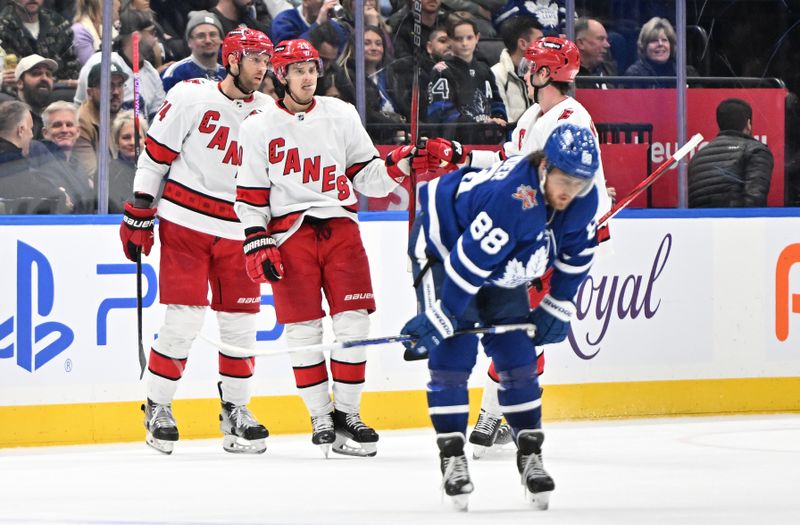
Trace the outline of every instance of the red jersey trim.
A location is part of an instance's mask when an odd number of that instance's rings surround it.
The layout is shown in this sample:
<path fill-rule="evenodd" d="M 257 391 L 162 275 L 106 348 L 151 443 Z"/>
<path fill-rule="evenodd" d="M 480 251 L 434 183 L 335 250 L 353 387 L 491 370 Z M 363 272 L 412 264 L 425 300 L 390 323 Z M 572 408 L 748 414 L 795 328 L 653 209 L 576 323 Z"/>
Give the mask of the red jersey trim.
<path fill-rule="evenodd" d="M 359 163 L 354 164 L 346 168 L 345 175 L 352 181 L 354 178 L 363 168 L 376 159 L 380 159 L 378 157 L 374 157 L 367 161 Z"/>
<path fill-rule="evenodd" d="M 237 186 L 236 193 L 236 202 L 242 202 L 249 205 L 259 207 L 265 207 L 269 205 L 270 193 L 270 189 L 266 188 L 258 188 Z"/>
<path fill-rule="evenodd" d="M 145 141 L 145 150 L 154 162 L 167 166 L 171 166 L 172 163 L 179 154 L 179 153 L 160 143 L 147 134 Z"/>
<path fill-rule="evenodd" d="M 246 98 L 242 99 L 234 99 L 228 96 L 223 90 L 221 85 L 222 81 L 218 81 L 217 84 L 218 89 L 221 94 L 227 98 L 227 99 L 232 101 L 241 100 L 246 103 L 251 103 L 254 99 L 254 93 L 250 93 Z"/>
<path fill-rule="evenodd" d="M 278 107 L 279 108 L 290 115 L 294 116 L 296 114 L 288 109 L 285 104 L 283 98 L 275 100 L 275 102 Z M 315 107 L 317 102 L 315 97 L 307 110 L 300 112 L 303 113 L 310 113 Z"/>
<path fill-rule="evenodd" d="M 233 203 L 220 199 L 206 195 L 177 182 L 172 180 L 168 180 L 164 188 L 162 198 L 180 206 L 200 214 L 226 221 L 233 222 L 239 222 L 238 216 L 234 213 Z"/>

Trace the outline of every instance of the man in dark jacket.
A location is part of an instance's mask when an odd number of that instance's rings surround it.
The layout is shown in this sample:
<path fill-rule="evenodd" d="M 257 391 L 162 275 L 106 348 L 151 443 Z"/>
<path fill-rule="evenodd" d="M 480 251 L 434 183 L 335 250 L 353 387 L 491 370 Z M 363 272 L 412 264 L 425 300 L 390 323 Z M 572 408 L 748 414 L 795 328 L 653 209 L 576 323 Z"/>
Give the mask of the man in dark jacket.
<path fill-rule="evenodd" d="M 763 207 L 767 205 L 767 198 L 774 161 L 771 151 L 762 143 L 752 137 L 752 107 L 742 99 L 726 99 L 717 106 L 717 122 L 720 129 L 719 135 L 696 153 L 688 164 L 689 206 L 696 208 L 744 207 Z"/>

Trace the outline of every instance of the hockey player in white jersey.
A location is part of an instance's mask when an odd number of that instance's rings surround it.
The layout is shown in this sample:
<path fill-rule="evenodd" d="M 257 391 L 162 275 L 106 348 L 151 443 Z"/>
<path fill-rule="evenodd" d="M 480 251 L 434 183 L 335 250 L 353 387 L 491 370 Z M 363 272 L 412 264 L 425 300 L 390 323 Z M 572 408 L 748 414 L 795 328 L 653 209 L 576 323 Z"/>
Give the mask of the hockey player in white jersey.
<path fill-rule="evenodd" d="M 161 302 L 167 305 L 165 320 L 150 354 L 146 384 L 145 424 L 148 444 L 164 453 L 171 453 L 179 435 L 171 404 L 185 367 L 190 347 L 201 329 L 208 304 L 208 291 L 211 286 L 211 309 L 216 312 L 222 342 L 251 349 L 255 344 L 256 318 L 260 303 L 260 287 L 248 278 L 242 251 L 242 229 L 234 210 L 236 172 L 242 160 L 240 124 L 248 115 L 272 99 L 256 91 L 268 70 L 273 45 L 265 34 L 251 29 L 235 29 L 226 36 L 222 45 L 222 58 L 229 75 L 221 82 L 196 79 L 181 82 L 174 87 L 157 113 L 147 133 L 145 150 L 139 158 L 133 186 L 134 202 L 126 204 L 120 234 L 125 254 L 131 261 L 149 253 L 153 243 L 154 218 L 158 214 L 161 249 L 159 289 Z M 221 413 L 220 418 L 224 450 L 231 452 L 260 453 L 266 450 L 267 429 L 257 421 L 246 406 L 250 402 L 254 357 L 228 356 L 219 351 Z"/>
<path fill-rule="evenodd" d="M 545 37 L 531 43 L 518 67 L 518 75 L 525 80 L 529 95 L 535 103 L 521 116 L 512 135 L 512 140 L 504 145 L 500 152 L 477 150 L 466 152 L 461 144 L 441 138 L 429 139 L 425 148 L 431 167 L 437 167 L 441 163 L 483 168 L 509 156 L 529 154 L 542 149 L 550 133 L 561 123 L 571 123 L 591 129 L 597 139 L 597 134 L 590 114 L 578 101 L 567 95 L 580 68 L 580 52 L 572 41 L 556 37 Z M 474 431 L 470 435 L 474 457 L 481 457 L 491 445 L 507 443 L 511 439 L 508 427 L 501 424 L 501 414 L 497 394 L 498 379 L 492 365 L 486 380 L 481 412 Z M 594 180 L 598 189 L 600 202 L 597 215 L 597 220 L 610 209 L 615 191 L 607 187 L 601 162 Z M 531 292 L 532 308 L 546 294 L 548 283 L 537 282 L 538 291 Z M 543 371 L 544 357 L 541 347 L 537 347 L 540 361 L 539 374 Z M 602 242 L 607 237 L 607 230 L 602 229 L 597 233 Z"/>
<path fill-rule="evenodd" d="M 464 510 L 473 487 L 464 450 L 469 404 L 468 380 L 477 358 L 478 340 L 475 334 L 456 334 L 477 324 L 500 325 L 527 322 L 537 326 L 533 336 L 521 331 L 482 335 L 484 352 L 494 360 L 502 386 L 499 395 L 501 411 L 512 428 L 518 449 L 516 467 L 535 507 L 545 510 L 555 484 L 542 464 L 541 400 L 534 347 L 561 341 L 566 337 L 575 308 L 573 301 L 577 290 L 590 270 L 597 245 L 594 218 L 599 200 L 592 179 L 599 165 L 598 150 L 590 129 L 564 123 L 551 133 L 542 150 L 526 156 L 515 156 L 482 171 L 465 167 L 433 180 L 420 189 L 420 210 L 409 241 L 419 312 L 400 331 L 415 338 L 405 344 L 407 354 L 427 355 L 430 377 L 427 389 L 429 412 L 437 436 L 445 494 Z M 534 311 L 530 310 L 526 284 L 544 273 L 554 267 L 551 291 Z"/>
<path fill-rule="evenodd" d="M 408 145 L 393 150 L 384 163 L 379 157 L 353 106 L 335 98 L 314 96 L 317 80 L 323 70 L 317 51 L 306 40 L 289 40 L 277 44 L 272 63 L 276 78 L 285 86 L 286 95 L 248 118 L 242 126 L 243 162 L 238 175 L 235 209 L 244 227 L 248 274 L 257 282 L 271 281 L 278 321 L 284 324 L 290 347 L 322 343 L 324 313 L 321 307 L 324 291 L 336 339 L 341 342 L 362 339 L 369 335 L 369 315 L 375 308 L 367 257 L 360 236 L 357 220 L 357 191 L 368 196 L 386 196 L 410 173 L 410 161 L 417 148 Z M 327 458 L 328 451 L 357 456 L 375 456 L 378 434 L 360 419 L 360 401 L 365 377 L 366 351 L 362 346 L 332 351 L 330 362 L 333 400 L 329 388 L 329 372 L 322 352 L 292 353 L 291 357 L 296 384 L 310 414 L 313 429 L 312 444 L 319 445 Z"/>

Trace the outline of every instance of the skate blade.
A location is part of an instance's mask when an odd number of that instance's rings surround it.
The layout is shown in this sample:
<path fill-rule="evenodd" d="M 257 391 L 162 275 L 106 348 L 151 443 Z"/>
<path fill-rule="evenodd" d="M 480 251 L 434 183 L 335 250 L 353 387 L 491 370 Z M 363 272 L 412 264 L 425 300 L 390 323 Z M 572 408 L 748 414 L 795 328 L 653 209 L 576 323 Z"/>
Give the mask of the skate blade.
<path fill-rule="evenodd" d="M 549 506 L 549 501 L 550 495 L 552 491 L 541 492 L 537 493 L 532 493 L 526 488 L 525 490 L 527 499 L 534 509 L 544 511 L 548 510 Z"/>
<path fill-rule="evenodd" d="M 225 434 L 223 441 L 223 447 L 225 451 L 238 454 L 263 454 L 266 450 L 266 439 L 248 440 L 229 434 Z"/>
<path fill-rule="evenodd" d="M 478 460 L 484 457 L 488 452 L 490 447 L 487 447 L 473 444 L 472 449 L 473 447 L 473 459 Z"/>
<path fill-rule="evenodd" d="M 462 495 L 447 496 L 449 502 L 454 508 L 456 510 L 463 512 L 468 512 L 469 494 L 460 494 Z"/>
<path fill-rule="evenodd" d="M 377 443 L 358 443 L 352 440 L 347 436 L 337 433 L 336 438 L 331 450 L 335 453 L 355 457 L 374 457 L 377 453 Z"/>
<path fill-rule="evenodd" d="M 154 438 L 149 431 L 146 438 L 146 444 L 152 448 L 164 454 L 168 455 L 172 454 L 174 447 L 175 441 L 168 441 Z"/>
<path fill-rule="evenodd" d="M 328 459 L 331 448 L 331 444 L 321 444 L 323 445 L 318 445 L 323 454 L 326 460 L 327 459 Z"/>

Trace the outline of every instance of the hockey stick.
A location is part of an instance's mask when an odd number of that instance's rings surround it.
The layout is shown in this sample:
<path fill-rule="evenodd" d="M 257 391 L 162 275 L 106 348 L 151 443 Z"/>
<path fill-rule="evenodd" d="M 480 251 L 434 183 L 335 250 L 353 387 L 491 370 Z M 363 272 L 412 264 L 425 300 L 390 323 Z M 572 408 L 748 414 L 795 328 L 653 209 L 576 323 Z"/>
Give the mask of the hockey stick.
<path fill-rule="evenodd" d="M 416 147 L 419 140 L 419 105 L 420 89 L 419 80 L 421 69 L 421 0 L 413 0 L 412 5 L 413 26 L 412 37 L 414 47 L 413 64 L 413 72 L 410 117 L 410 143 Z M 417 175 L 415 171 L 412 167 L 409 178 L 410 185 L 408 214 L 409 232 L 411 229 L 415 220 L 416 208 Z"/>
<path fill-rule="evenodd" d="M 208 343 L 228 353 L 238 356 L 244 356 L 265 357 L 295 353 L 312 352 L 328 352 L 336 350 L 355 347 L 379 345 L 410 341 L 417 338 L 406 335 L 389 336 L 376 338 L 337 343 L 313 345 L 275 349 L 249 349 L 210 339 L 200 333 L 199 337 Z M 454 335 L 484 334 L 500 334 L 513 331 L 524 330 L 531 332 L 535 331 L 535 324 L 521 323 L 475 328 L 457 331 Z"/>
<path fill-rule="evenodd" d="M 646 178 L 639 183 L 631 192 L 618 202 L 604 215 L 598 220 L 598 226 L 602 225 L 612 218 L 649 187 L 653 185 L 665 172 L 674 167 L 691 151 L 703 140 L 702 134 L 697 133 L 671 156 L 667 161 L 662 164 Z"/>
<path fill-rule="evenodd" d="M 132 39 L 133 101 L 134 131 L 134 155 L 138 162 L 140 152 L 140 128 L 139 115 L 140 111 L 139 102 L 139 46 L 140 36 L 138 32 L 133 32 Z M 137 319 L 138 355 L 140 367 L 140 381 L 144 374 L 147 363 L 143 346 L 143 314 L 142 273 L 141 248 L 138 247 L 136 261 L 136 279 L 137 293 L 136 297 Z"/>

